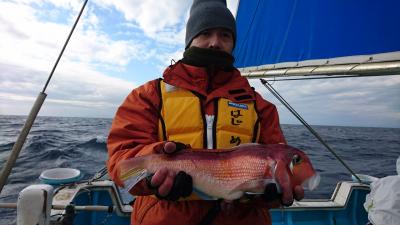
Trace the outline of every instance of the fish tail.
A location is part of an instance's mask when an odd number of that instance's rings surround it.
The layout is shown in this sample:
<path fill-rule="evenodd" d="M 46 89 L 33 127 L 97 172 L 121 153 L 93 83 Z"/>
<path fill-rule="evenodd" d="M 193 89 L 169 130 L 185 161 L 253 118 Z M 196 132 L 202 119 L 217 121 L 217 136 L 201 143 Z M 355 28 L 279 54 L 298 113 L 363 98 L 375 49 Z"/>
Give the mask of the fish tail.
<path fill-rule="evenodd" d="M 145 157 L 136 157 L 134 158 L 128 159 L 123 161 L 118 165 L 119 173 L 119 177 L 122 182 L 123 182 L 124 186 L 128 191 L 132 188 L 139 182 L 143 179 L 150 175 L 145 167 L 145 161 L 146 161 Z"/>

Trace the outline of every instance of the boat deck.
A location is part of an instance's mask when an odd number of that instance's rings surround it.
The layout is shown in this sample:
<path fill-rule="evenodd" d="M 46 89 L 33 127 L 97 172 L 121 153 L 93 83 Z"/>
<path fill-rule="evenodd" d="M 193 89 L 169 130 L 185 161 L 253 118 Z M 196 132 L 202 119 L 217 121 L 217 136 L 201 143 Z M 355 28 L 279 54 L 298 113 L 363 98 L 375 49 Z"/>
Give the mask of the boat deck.
<path fill-rule="evenodd" d="M 369 186 L 363 184 L 352 182 L 342 182 L 337 185 L 331 199 L 308 199 L 300 201 L 295 201 L 292 206 L 279 209 L 271 209 L 273 225 L 300 225 L 329 224 L 334 225 L 338 224 L 351 225 L 366 224 L 368 220 L 367 215 L 363 207 L 365 197 L 369 192 Z M 61 224 L 61 220 L 68 218 L 73 218 L 73 225 L 92 225 L 96 224 L 119 225 L 130 225 L 130 214 L 132 210 L 131 206 L 127 204 L 123 204 L 119 190 L 112 181 L 98 181 L 91 184 L 83 183 L 74 186 L 64 187 L 57 190 L 53 198 L 53 205 L 68 205 L 71 203 L 77 206 L 83 206 L 96 205 L 104 206 L 103 210 L 89 211 L 87 210 L 79 211 L 74 215 L 65 216 L 68 210 L 52 210 L 52 224 Z"/>

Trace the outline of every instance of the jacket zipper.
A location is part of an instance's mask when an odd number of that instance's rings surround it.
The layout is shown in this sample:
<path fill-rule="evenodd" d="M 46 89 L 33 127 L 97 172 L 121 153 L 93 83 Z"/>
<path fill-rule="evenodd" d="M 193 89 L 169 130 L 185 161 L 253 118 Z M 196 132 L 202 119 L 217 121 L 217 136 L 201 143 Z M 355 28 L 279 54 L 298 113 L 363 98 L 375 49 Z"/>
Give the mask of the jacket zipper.
<path fill-rule="evenodd" d="M 207 130 L 206 128 L 207 142 L 207 149 L 213 149 L 213 141 L 214 143 L 213 136 L 213 131 L 214 115 L 205 115 L 206 121 L 207 126 L 206 124 Z"/>

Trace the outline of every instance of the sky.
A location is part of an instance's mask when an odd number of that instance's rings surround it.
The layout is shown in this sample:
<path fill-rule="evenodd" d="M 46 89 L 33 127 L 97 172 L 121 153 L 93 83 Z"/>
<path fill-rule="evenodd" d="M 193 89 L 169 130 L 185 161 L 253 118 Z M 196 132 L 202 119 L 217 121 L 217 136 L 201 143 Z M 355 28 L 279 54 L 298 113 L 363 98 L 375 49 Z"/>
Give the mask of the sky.
<path fill-rule="evenodd" d="M 48 96 L 38 115 L 45 116 L 86 117 L 97 117 L 112 118 L 118 107 L 131 90 L 148 81 L 160 77 L 165 67 L 181 58 L 184 48 L 185 26 L 189 14 L 190 0 L 98 0 L 89 2 L 46 91 Z M 39 93 L 42 89 L 58 56 L 84 1 L 74 0 L 0 0 L 0 89 L 0 115 L 27 115 Z M 326 125 L 376 127 L 400 127 L 400 76 L 388 76 L 383 78 L 362 78 L 275 82 L 273 86 L 310 125 Z M 277 105 L 282 124 L 299 124 L 298 120 L 293 116 L 256 80 L 250 80 L 251 85 L 267 99 Z M 228 0 L 228 6 L 235 15 L 238 0 Z"/>

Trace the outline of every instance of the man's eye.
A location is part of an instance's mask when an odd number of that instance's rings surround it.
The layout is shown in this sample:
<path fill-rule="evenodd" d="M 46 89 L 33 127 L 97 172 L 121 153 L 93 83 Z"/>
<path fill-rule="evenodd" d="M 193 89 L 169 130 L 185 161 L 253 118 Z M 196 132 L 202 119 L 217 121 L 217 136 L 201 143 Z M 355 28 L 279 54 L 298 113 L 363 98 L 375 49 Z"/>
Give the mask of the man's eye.
<path fill-rule="evenodd" d="M 222 36 L 228 38 L 233 38 L 231 33 L 229 32 L 224 32 L 223 31 Z"/>
<path fill-rule="evenodd" d="M 203 31 L 202 33 L 201 31 L 201 35 L 207 36 L 211 33 L 207 31 Z"/>

